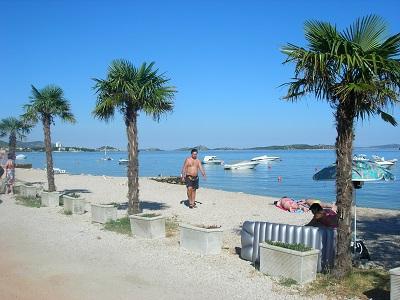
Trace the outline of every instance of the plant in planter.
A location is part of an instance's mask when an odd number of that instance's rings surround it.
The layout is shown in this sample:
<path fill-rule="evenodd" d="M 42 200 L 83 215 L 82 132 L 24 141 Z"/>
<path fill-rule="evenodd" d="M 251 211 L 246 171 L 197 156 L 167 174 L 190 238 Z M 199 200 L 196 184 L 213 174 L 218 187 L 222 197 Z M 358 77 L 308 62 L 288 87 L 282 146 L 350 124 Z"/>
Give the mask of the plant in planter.
<path fill-rule="evenodd" d="M 66 212 L 70 212 L 73 214 L 82 214 L 85 212 L 86 202 L 85 198 L 80 195 L 80 194 L 75 193 L 71 193 L 69 194 L 65 194 L 62 196 L 63 200 L 64 210 Z"/>
<path fill-rule="evenodd" d="M 207 226 L 203 225 L 199 225 L 195 226 L 187 224 L 180 224 L 180 246 L 184 248 L 203 255 L 207 255 L 220 254 L 222 246 L 223 230 L 221 226 L 215 225 Z"/>
<path fill-rule="evenodd" d="M 274 242 L 268 241 L 264 243 L 260 243 L 260 271 L 267 275 L 276 276 L 280 276 L 293 279 L 302 284 L 310 282 L 316 279 L 317 267 L 319 252 L 319 250 L 313 249 L 302 244 L 290 244 L 279 242 Z"/>
<path fill-rule="evenodd" d="M 58 207 L 60 203 L 60 193 L 56 191 L 54 192 L 42 191 L 40 195 L 41 197 L 41 202 L 42 206 L 53 207 Z"/>
<path fill-rule="evenodd" d="M 165 231 L 165 217 L 159 214 L 151 213 L 140 213 L 142 214 L 131 215 L 129 216 L 130 220 L 131 228 L 133 235 L 139 237 L 152 239 L 157 238 L 163 238 L 166 236 Z"/>
<path fill-rule="evenodd" d="M 103 224 L 111 220 L 116 220 L 117 218 L 117 206 L 116 206 L 112 204 L 91 204 L 91 216 L 92 222 L 102 223 Z"/>

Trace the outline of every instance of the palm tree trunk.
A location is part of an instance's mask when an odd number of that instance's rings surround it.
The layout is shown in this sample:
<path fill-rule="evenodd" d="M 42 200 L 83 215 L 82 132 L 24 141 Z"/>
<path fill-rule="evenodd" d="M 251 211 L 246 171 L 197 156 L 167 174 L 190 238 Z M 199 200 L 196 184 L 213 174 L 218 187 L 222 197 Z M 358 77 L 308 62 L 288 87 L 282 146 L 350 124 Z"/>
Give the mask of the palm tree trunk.
<path fill-rule="evenodd" d="M 9 136 L 9 153 L 10 159 L 14 160 L 15 162 L 16 156 L 16 143 L 17 141 L 16 134 L 15 132 L 11 132 Z"/>
<path fill-rule="evenodd" d="M 138 157 L 138 143 L 137 120 L 137 111 L 131 109 L 127 109 L 126 124 L 127 128 L 128 146 L 128 168 L 127 172 L 128 182 L 128 215 L 140 213 L 139 198 L 139 181 L 138 170 L 139 166 Z"/>
<path fill-rule="evenodd" d="M 51 192 L 56 191 L 54 176 L 53 164 L 52 151 L 51 139 L 50 128 L 51 120 L 49 116 L 45 116 L 43 119 L 44 139 L 46 156 L 47 166 L 48 191 Z"/>
<path fill-rule="evenodd" d="M 352 265 L 350 248 L 351 238 L 351 227 L 352 215 L 351 211 L 353 199 L 352 170 L 352 153 L 354 134 L 354 109 L 353 104 L 339 103 L 336 114 L 337 130 L 336 150 L 337 162 L 336 191 L 336 203 L 338 210 L 338 214 L 337 243 L 335 267 L 333 271 L 333 275 L 338 278 L 345 276 L 351 269 Z"/>

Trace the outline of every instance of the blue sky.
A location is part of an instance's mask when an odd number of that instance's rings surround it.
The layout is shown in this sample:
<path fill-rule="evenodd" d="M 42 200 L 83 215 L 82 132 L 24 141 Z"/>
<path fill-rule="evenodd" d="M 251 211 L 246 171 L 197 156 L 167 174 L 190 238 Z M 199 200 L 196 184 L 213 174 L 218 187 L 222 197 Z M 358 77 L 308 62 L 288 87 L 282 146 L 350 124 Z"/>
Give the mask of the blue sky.
<path fill-rule="evenodd" d="M 78 122 L 74 125 L 63 124 L 58 119 L 52 130 L 53 142 L 60 141 L 66 145 L 98 147 L 106 144 L 125 148 L 126 142 L 125 128 L 121 118 L 118 114 L 113 122 L 106 123 L 93 119 L 91 115 L 96 99 L 91 78 L 105 78 L 109 63 L 115 58 L 125 58 L 137 65 L 143 62 L 155 61 L 160 71 L 165 72 L 178 91 L 174 112 L 161 119 L 159 123 L 141 114 L 139 120 L 139 136 L 140 148 L 155 147 L 166 149 L 202 144 L 212 147 L 225 146 L 244 147 L 295 143 L 334 144 L 336 135 L 332 110 L 326 102 L 318 102 L 310 96 L 295 104 L 280 100 L 286 90 L 279 86 L 291 79 L 293 66 L 282 66 L 284 57 L 278 49 L 288 42 L 304 45 L 303 25 L 305 20 L 314 19 L 332 22 L 340 28 L 346 27 L 358 17 L 373 13 L 384 17 L 390 26 L 391 34 L 400 32 L 400 22 L 398 16 L 400 5 L 397 1 L 184 1 L 0 1 L 0 105 L 0 118 L 22 114 L 22 105 L 29 101 L 31 83 L 40 88 L 47 84 L 57 84 L 63 88 Z M 400 142 L 399 127 L 393 127 L 376 118 L 357 125 L 355 145 L 361 146 Z M 27 140 L 43 140 L 42 128 L 37 126 Z M 400 111 L 398 106 L 392 112 L 400 121 Z"/>

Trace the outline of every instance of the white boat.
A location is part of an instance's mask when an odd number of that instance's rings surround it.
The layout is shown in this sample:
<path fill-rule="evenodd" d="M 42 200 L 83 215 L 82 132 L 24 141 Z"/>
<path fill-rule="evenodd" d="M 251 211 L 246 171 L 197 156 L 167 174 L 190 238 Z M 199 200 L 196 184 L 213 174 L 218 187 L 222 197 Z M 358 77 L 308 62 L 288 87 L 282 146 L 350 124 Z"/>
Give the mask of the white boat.
<path fill-rule="evenodd" d="M 58 168 L 53 168 L 54 175 L 55 174 L 66 174 L 66 170 L 65 170 Z"/>
<path fill-rule="evenodd" d="M 232 164 L 225 164 L 224 167 L 225 170 L 232 170 L 253 169 L 260 163 L 256 161 L 243 161 L 241 162 L 240 162 Z"/>
<path fill-rule="evenodd" d="M 129 160 L 127 159 L 119 159 L 118 162 L 120 165 L 124 165 L 129 163 Z"/>
<path fill-rule="evenodd" d="M 353 161 L 369 161 L 369 158 L 368 160 L 367 155 L 363 154 L 355 154 L 353 157 Z"/>
<path fill-rule="evenodd" d="M 107 156 L 107 148 L 105 148 L 104 157 L 100 159 L 105 161 L 109 161 L 113 160 L 111 157 Z"/>
<path fill-rule="evenodd" d="M 280 157 L 276 157 L 272 156 L 263 155 L 261 156 L 255 157 L 250 160 L 253 161 L 260 161 L 258 162 L 267 161 L 272 161 L 280 159 Z"/>
<path fill-rule="evenodd" d="M 389 168 L 394 165 L 397 161 L 397 159 L 387 160 L 384 159 L 384 157 L 380 157 L 376 155 L 372 155 L 372 159 L 376 164 L 386 168 Z"/>
<path fill-rule="evenodd" d="M 16 160 L 23 160 L 27 158 L 27 156 L 23 154 L 19 154 L 17 155 L 16 156 Z"/>
<path fill-rule="evenodd" d="M 208 164 L 219 165 L 223 164 L 223 161 L 220 159 L 216 157 L 218 156 L 205 156 L 203 159 L 202 164 Z"/>

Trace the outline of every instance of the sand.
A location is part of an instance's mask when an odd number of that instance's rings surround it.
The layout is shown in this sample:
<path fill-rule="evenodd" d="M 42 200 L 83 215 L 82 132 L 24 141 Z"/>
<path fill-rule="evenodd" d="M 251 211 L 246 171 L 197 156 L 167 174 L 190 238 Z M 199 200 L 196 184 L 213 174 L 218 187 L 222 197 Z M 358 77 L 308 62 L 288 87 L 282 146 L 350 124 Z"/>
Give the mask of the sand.
<path fill-rule="evenodd" d="M 197 199 L 200 203 L 197 209 L 190 210 L 181 202 L 186 199 L 184 186 L 156 182 L 147 178 L 140 178 L 140 197 L 144 211 L 160 212 L 169 217 L 173 216 L 181 222 L 209 225 L 222 225 L 224 232 L 224 243 L 223 252 L 216 256 L 203 257 L 179 248 L 178 236 L 161 240 L 145 240 L 121 235 L 103 230 L 101 224 L 91 224 L 90 214 L 67 216 L 61 213 L 59 208 L 30 208 L 17 205 L 11 196 L 1 195 L 0 216 L 0 293 L 4 299 L 184 299 L 302 299 L 301 295 L 282 287 L 270 278 L 260 273 L 248 262 L 240 259 L 236 252 L 240 244 L 240 227 L 245 220 L 258 220 L 294 224 L 306 224 L 312 217 L 311 213 L 299 214 L 290 214 L 273 207 L 274 198 L 200 188 Z M 360 208 L 358 212 L 360 236 L 368 238 L 367 245 L 375 262 L 388 268 L 400 265 L 400 217 L 400 212 Z M 127 187 L 126 178 L 83 175 L 56 175 L 57 190 L 77 190 L 83 192 L 87 200 L 92 203 L 126 202 Z M 18 170 L 16 179 L 29 182 L 38 181 L 45 182 L 45 173 L 41 170 Z M 120 216 L 124 215 L 126 211 L 119 211 Z"/>

